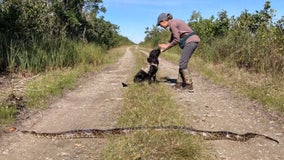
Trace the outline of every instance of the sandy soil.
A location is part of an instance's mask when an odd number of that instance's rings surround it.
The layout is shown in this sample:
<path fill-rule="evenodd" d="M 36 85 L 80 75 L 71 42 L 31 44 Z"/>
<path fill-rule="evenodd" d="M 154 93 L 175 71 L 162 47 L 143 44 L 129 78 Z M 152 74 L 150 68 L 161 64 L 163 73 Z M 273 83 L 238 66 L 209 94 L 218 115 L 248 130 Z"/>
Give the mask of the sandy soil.
<path fill-rule="evenodd" d="M 234 132 L 242 134 L 248 132 L 260 133 L 274 138 L 279 140 L 280 144 L 276 144 L 275 142 L 260 138 L 252 139 L 246 142 L 240 142 L 224 140 L 207 142 L 212 145 L 212 148 L 215 152 L 213 157 L 218 160 L 284 160 L 284 122 L 283 117 L 281 117 L 271 111 L 269 111 L 255 102 L 236 94 L 229 89 L 221 86 L 215 85 L 195 71 L 191 70 L 194 83 L 194 93 L 191 93 L 183 91 L 174 91 L 174 98 L 184 108 L 181 108 L 181 112 L 185 117 L 187 125 L 197 129 L 217 131 L 222 130 Z M 178 69 L 176 65 L 161 59 L 160 72 L 162 72 L 162 76 L 173 78 L 177 77 L 177 73 Z"/>
<path fill-rule="evenodd" d="M 61 98 L 52 103 L 49 108 L 31 117 L 20 126 L 19 130 L 34 130 L 40 132 L 57 132 L 67 130 L 90 128 L 97 128 L 102 129 L 115 127 L 117 117 L 123 102 L 123 93 L 126 89 L 122 88 L 121 82 L 127 80 L 128 75 L 135 64 L 133 55 L 128 48 L 122 58 L 115 64 L 109 67 L 105 70 L 97 74 L 91 75 L 84 79 L 82 79 L 78 88 L 67 93 Z M 19 132 L 16 132 L 10 135 L 6 135 L 1 138 L 0 146 L 0 160 L 39 160 L 84 159 L 99 159 L 99 154 L 107 141 L 103 139 L 85 139 L 63 140 L 38 139 L 34 137 L 24 135 Z"/>
<path fill-rule="evenodd" d="M 284 159 L 284 121 L 271 111 L 268 111 L 258 104 L 245 98 L 235 94 L 227 88 L 213 84 L 197 73 L 193 71 L 193 76 L 195 91 L 194 93 L 173 90 L 173 97 L 183 107 L 179 110 L 184 115 L 187 125 L 198 129 L 211 130 L 226 130 L 239 133 L 252 132 L 260 133 L 270 136 L 279 140 L 280 144 L 259 138 L 253 139 L 247 142 L 239 142 L 223 140 L 217 141 L 206 141 L 212 148 L 215 159 L 242 160 L 250 160 L 254 159 L 263 160 L 280 160 Z M 54 132 L 77 129 L 88 128 L 97 128 L 101 129 L 115 127 L 117 117 L 123 104 L 123 92 L 126 90 L 121 86 L 121 82 L 127 81 L 134 65 L 135 58 L 132 53 L 128 48 L 118 62 L 99 73 L 91 75 L 81 80 L 79 86 L 74 90 L 68 92 L 63 97 L 56 100 L 49 106 L 49 108 L 31 116 L 18 127 L 19 130 L 35 130 L 39 132 Z M 102 139 L 84 139 L 62 140 L 39 139 L 31 136 L 24 135 L 19 132 L 15 132 L 10 134 L 5 135 L 0 138 L 0 160 L 50 160 L 73 159 L 77 160 L 82 159 L 100 159 L 99 154 L 104 148 L 106 140 Z M 166 76 L 172 78 L 176 78 L 177 74 L 177 66 L 171 63 L 161 59 L 160 64 L 160 70 L 161 76 Z"/>

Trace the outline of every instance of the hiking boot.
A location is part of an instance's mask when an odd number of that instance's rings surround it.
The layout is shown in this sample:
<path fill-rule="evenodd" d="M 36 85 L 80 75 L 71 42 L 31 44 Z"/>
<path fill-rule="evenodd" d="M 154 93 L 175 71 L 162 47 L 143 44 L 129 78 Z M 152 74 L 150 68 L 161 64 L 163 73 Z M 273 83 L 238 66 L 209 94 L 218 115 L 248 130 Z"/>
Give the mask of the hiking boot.
<path fill-rule="evenodd" d="M 182 88 L 185 89 L 189 92 L 194 92 L 193 87 L 193 83 L 189 83 L 191 84 L 184 84 L 186 85 Z"/>
<path fill-rule="evenodd" d="M 176 82 L 174 86 L 172 87 L 175 89 L 182 89 L 183 88 L 181 75 L 182 74 L 178 73 L 178 77 Z"/>
<path fill-rule="evenodd" d="M 176 82 L 174 86 L 172 87 L 175 89 L 183 89 L 182 82 Z"/>
<path fill-rule="evenodd" d="M 189 73 L 187 69 L 179 69 L 179 72 L 176 84 L 172 87 L 175 89 L 182 90 L 180 89 L 185 90 L 186 90 L 190 92 L 193 92 L 193 83 L 191 78 L 190 77 Z"/>
<path fill-rule="evenodd" d="M 182 80 L 182 85 L 183 89 L 185 89 L 189 91 L 189 92 L 193 92 L 193 83 L 191 77 L 190 79 L 190 75 L 187 69 L 181 69 L 179 70 Z"/>

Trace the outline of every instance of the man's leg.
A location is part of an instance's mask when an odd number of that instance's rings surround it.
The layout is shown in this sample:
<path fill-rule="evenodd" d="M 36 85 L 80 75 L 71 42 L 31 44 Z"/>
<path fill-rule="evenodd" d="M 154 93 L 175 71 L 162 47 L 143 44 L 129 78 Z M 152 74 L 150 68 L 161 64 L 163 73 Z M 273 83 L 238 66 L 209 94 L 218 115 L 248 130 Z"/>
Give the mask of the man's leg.
<path fill-rule="evenodd" d="M 193 91 L 193 84 L 192 79 L 189 72 L 187 68 L 188 68 L 188 64 L 191 57 L 193 53 L 197 47 L 197 43 L 189 43 L 188 42 L 182 51 L 182 54 L 180 59 L 179 68 L 179 76 L 177 80 L 177 86 L 181 85 L 184 89 L 188 89 L 189 91 Z"/>

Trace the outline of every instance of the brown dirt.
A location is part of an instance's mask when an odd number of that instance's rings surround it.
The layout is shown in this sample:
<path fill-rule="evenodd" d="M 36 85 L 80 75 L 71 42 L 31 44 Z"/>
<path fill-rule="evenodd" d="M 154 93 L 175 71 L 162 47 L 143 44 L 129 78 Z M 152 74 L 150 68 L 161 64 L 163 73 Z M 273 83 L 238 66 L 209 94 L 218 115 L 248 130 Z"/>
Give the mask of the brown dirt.
<path fill-rule="evenodd" d="M 124 88 L 122 88 L 121 82 L 126 81 L 135 63 L 133 63 L 134 58 L 128 47 L 123 57 L 122 56 L 117 63 L 98 73 L 81 80 L 80 85 L 74 90 L 67 93 L 61 98 L 53 102 L 49 107 L 49 108 L 31 117 L 22 123 L 17 130 L 34 130 L 40 132 L 57 132 L 61 131 L 88 128 L 95 128 L 102 129 L 115 127 L 117 117 L 120 111 L 122 105 Z M 99 159 L 99 153 L 104 147 L 106 140 L 104 139 L 85 139 L 63 140 L 38 139 L 34 137 L 24 135 L 19 132 L 16 132 L 9 135 L 6 135 L 1 138 L 0 157 L 1 160 L 41 160 L 74 159 Z"/>
<path fill-rule="evenodd" d="M 174 91 L 174 99 L 182 106 L 181 111 L 185 118 L 187 125 L 197 129 L 217 131 L 222 130 L 234 132 L 242 134 L 248 132 L 260 133 L 277 139 L 281 144 L 276 144 L 275 142 L 260 138 L 252 139 L 246 142 L 240 142 L 224 140 L 207 142 L 212 146 L 213 158 L 220 160 L 284 160 L 284 122 L 283 118 L 272 111 L 269 111 L 259 104 L 235 93 L 227 88 L 214 84 L 196 72 L 191 70 L 194 83 L 194 93 L 190 93 L 183 91 Z M 173 77 L 171 78 L 177 77 L 178 67 L 169 62 L 161 60 L 160 68 L 162 76 Z"/>
<path fill-rule="evenodd" d="M 194 85 L 195 89 L 195 93 L 188 93 L 184 91 L 177 91 L 173 90 L 173 97 L 183 107 L 179 110 L 184 115 L 187 125 L 198 129 L 211 130 L 226 130 L 239 133 L 252 132 L 260 133 L 270 136 L 279 140 L 280 144 L 275 143 L 261 138 L 252 139 L 247 142 L 238 142 L 225 140 L 215 141 L 205 141 L 212 147 L 214 159 L 243 160 L 250 159 L 277 160 L 284 159 L 284 121 L 258 104 L 234 93 L 228 89 L 214 84 L 207 80 L 196 72 L 193 72 Z M 31 116 L 18 127 L 18 130 L 35 130 L 41 132 L 54 132 L 77 129 L 88 128 L 97 128 L 102 129 L 115 127 L 117 118 L 123 104 L 123 93 L 125 89 L 121 87 L 121 82 L 126 81 L 129 77 L 135 64 L 135 58 L 128 48 L 123 56 L 117 63 L 98 73 L 91 75 L 84 79 L 80 80 L 80 85 L 74 90 L 68 92 L 63 97 L 56 100 L 49 106 L 49 108 Z M 18 160 L 46 160 L 69 159 L 100 159 L 99 154 L 104 148 L 106 141 L 105 139 L 84 139 L 62 140 L 39 139 L 31 136 L 24 135 L 19 132 L 4 135 L 0 139 L 0 159 Z M 164 76 L 172 78 L 176 78 L 177 74 L 177 66 L 167 61 L 161 59 L 159 72 Z"/>

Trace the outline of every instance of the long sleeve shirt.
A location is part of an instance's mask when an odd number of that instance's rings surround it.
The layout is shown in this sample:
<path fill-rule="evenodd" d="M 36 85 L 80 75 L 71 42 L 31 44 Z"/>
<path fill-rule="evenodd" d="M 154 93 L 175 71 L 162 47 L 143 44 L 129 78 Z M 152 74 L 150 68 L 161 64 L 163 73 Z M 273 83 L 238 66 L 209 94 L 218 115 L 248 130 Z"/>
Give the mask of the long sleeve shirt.
<path fill-rule="evenodd" d="M 169 20 L 169 26 L 171 33 L 171 37 L 169 42 L 169 46 L 168 49 L 178 44 L 179 44 L 181 38 L 185 35 L 189 34 L 190 33 L 194 31 L 183 21 L 178 19 L 171 19 L 173 20 Z M 200 39 L 198 35 L 195 34 L 191 36 L 186 40 L 186 43 L 193 42 L 200 42 Z"/>

